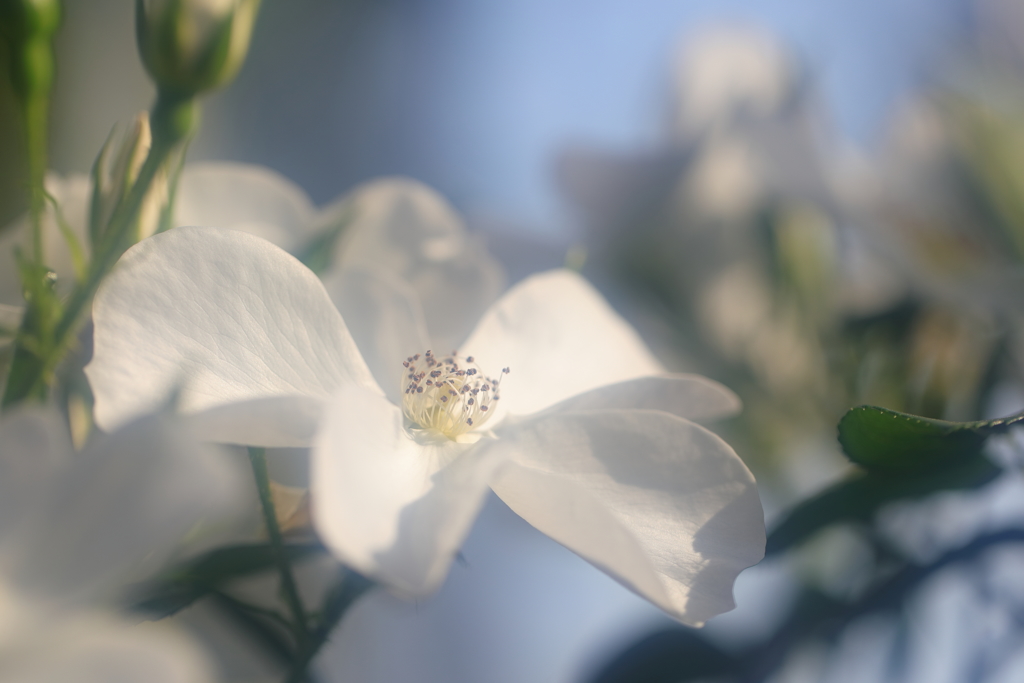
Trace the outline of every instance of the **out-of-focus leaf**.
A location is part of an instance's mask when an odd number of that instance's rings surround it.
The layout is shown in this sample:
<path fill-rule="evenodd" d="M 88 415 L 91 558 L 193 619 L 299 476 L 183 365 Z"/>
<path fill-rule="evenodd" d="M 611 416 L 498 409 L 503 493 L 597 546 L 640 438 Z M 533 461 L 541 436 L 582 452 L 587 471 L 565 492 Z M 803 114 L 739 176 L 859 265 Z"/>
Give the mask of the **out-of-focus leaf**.
<path fill-rule="evenodd" d="M 169 616 L 184 608 L 213 591 L 231 579 L 275 568 L 276 562 L 273 549 L 270 544 L 246 544 L 219 548 L 172 569 L 161 576 L 138 586 L 132 592 L 131 606 L 156 618 Z M 289 561 L 293 562 L 312 555 L 327 552 L 318 544 L 292 544 L 283 546 Z"/>
<path fill-rule="evenodd" d="M 317 228 L 315 237 L 295 254 L 300 261 L 316 274 L 321 275 L 330 268 L 336 244 L 355 219 L 355 211 L 348 201 L 345 201 L 325 214 Z"/>
<path fill-rule="evenodd" d="M 342 568 L 338 581 L 329 592 L 324 601 L 319 628 L 326 636 L 353 603 L 368 590 L 373 587 L 374 583 L 360 574 L 346 568 Z"/>
<path fill-rule="evenodd" d="M 247 610 L 244 606 L 221 593 L 212 594 L 214 605 L 243 631 L 262 646 L 261 651 L 272 656 L 282 668 L 287 668 L 294 657 L 294 650 L 281 628 L 275 628 L 272 623 Z"/>
<path fill-rule="evenodd" d="M 589 679 L 591 683 L 673 683 L 726 674 L 737 668 L 737 659 L 719 648 L 691 628 L 680 626 L 672 626 L 647 635 L 630 645 L 601 668 L 593 678 Z"/>
<path fill-rule="evenodd" d="M 994 420 L 977 422 L 951 422 L 921 417 L 872 406 L 859 406 L 848 411 L 840 421 L 838 427 L 838 437 L 847 458 L 870 471 L 881 474 L 916 474 L 944 466 L 954 460 L 977 456 L 988 436 L 1004 431 L 1012 425 L 1024 420 L 1024 414 Z"/>
<path fill-rule="evenodd" d="M 926 470 L 911 476 L 892 476 L 887 473 L 859 472 L 798 505 L 775 526 L 767 540 L 766 554 L 779 553 L 803 542 L 822 529 L 837 522 L 862 522 L 870 520 L 880 507 L 895 500 L 919 498 L 935 492 L 976 488 L 994 479 L 1002 471 L 979 452 L 951 460 L 946 466 Z"/>
<path fill-rule="evenodd" d="M 299 650 L 291 662 L 287 683 L 304 681 L 308 679 L 307 669 L 348 609 L 354 602 L 374 585 L 373 581 L 340 565 L 337 579 L 325 597 L 318 617 L 316 626 L 312 631 L 311 636 Z"/>

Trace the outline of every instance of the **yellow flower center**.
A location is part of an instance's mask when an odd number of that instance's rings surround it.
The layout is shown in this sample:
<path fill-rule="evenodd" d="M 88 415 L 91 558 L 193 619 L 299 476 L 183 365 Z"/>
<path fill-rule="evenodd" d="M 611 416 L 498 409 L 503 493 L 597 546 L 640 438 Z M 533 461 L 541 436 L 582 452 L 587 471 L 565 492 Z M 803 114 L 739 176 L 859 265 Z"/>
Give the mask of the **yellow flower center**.
<path fill-rule="evenodd" d="M 406 418 L 418 428 L 453 440 L 485 423 L 494 412 L 495 404 L 499 399 L 500 377 L 495 379 L 484 376 L 472 356 L 462 358 L 455 352 L 446 357 L 435 357 L 429 349 L 424 355 L 416 354 L 402 363 L 407 370 L 403 379 L 403 411 Z M 504 368 L 501 374 L 507 374 L 510 368 Z"/>

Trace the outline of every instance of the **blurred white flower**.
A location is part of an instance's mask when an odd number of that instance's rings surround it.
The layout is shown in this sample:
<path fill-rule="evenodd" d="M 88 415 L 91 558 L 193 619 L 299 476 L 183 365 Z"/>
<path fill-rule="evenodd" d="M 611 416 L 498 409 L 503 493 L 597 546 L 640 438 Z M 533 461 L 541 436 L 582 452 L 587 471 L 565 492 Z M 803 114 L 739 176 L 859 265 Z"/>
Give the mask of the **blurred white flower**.
<path fill-rule="evenodd" d="M 1024 223 L 1014 209 L 1000 203 L 1004 192 L 1015 196 L 1020 171 L 1017 150 L 1024 149 L 1024 130 L 996 107 L 990 108 L 984 103 L 934 97 L 919 97 L 905 102 L 893 117 L 885 143 L 875 155 L 850 168 L 845 199 L 851 214 L 859 218 L 875 247 L 925 298 L 943 300 L 967 309 L 1020 311 L 1019 291 L 1024 257 Z"/>
<path fill-rule="evenodd" d="M 242 485 L 233 469 L 169 417 L 148 416 L 111 435 L 97 438 L 81 452 L 74 453 L 66 426 L 54 410 L 37 408 L 17 410 L 0 418 L 0 680 L 63 681 L 210 681 L 210 667 L 196 646 L 173 630 L 155 625 L 138 626 L 103 608 L 102 602 L 115 598 L 124 582 L 139 579 L 161 566 L 185 534 L 212 520 L 238 502 Z"/>
<path fill-rule="evenodd" d="M 430 188 L 416 181 L 395 177 L 371 181 L 359 186 L 321 211 L 316 232 L 321 233 L 332 224 L 345 223 L 344 232 L 334 249 L 331 268 L 323 276 L 326 287 L 345 320 L 360 320 L 371 313 L 365 307 L 378 305 L 385 302 L 374 302 L 374 288 L 362 285 L 368 276 L 376 280 L 386 280 L 388 288 L 402 291 L 402 297 L 414 302 L 417 316 L 421 315 L 432 348 L 449 349 L 465 339 L 478 319 L 505 289 L 505 274 L 478 236 L 469 234 L 462 220 L 444 198 Z M 388 343 L 387 333 L 373 340 L 360 337 L 367 331 L 354 325 L 352 331 L 365 358 L 376 349 L 385 350 Z"/>
<path fill-rule="evenodd" d="M 772 35 L 756 28 L 743 26 L 720 26 L 699 31 L 682 42 L 675 66 L 676 128 L 683 137 L 689 137 L 730 122 L 733 118 L 744 115 L 759 118 L 770 116 L 782 107 L 795 84 L 794 65 L 791 58 Z"/>
<path fill-rule="evenodd" d="M 745 115 L 763 118 L 778 110 L 795 83 L 793 60 L 781 47 L 772 35 L 751 27 L 722 26 L 698 32 L 682 43 L 676 62 L 676 124 L 681 134 L 690 135 L 707 130 L 736 116 Z"/>
<path fill-rule="evenodd" d="M 325 542 L 343 560 L 404 594 L 423 595 L 442 581 L 490 486 L 520 516 L 684 622 L 695 625 L 733 606 L 731 588 L 736 574 L 762 557 L 764 540 L 762 511 L 751 475 L 727 443 L 689 420 L 722 416 L 739 407 L 733 393 L 697 376 L 666 375 L 635 333 L 582 278 L 566 270 L 528 278 L 491 305 L 461 348 L 469 355 L 439 353 L 427 369 L 428 336 L 418 301 L 390 278 L 359 271 L 346 297 L 368 297 L 349 322 L 371 344 L 360 349 L 317 276 L 273 245 L 240 232 L 183 227 L 142 242 L 127 253 L 99 293 L 94 306 L 95 356 L 86 370 L 97 398 L 97 419 L 105 428 L 120 424 L 155 402 L 171 385 L 181 384 L 181 406 L 209 439 L 268 446 L 313 445 L 312 482 L 313 520 Z M 499 384 L 492 380 L 502 365 L 513 369 Z"/>

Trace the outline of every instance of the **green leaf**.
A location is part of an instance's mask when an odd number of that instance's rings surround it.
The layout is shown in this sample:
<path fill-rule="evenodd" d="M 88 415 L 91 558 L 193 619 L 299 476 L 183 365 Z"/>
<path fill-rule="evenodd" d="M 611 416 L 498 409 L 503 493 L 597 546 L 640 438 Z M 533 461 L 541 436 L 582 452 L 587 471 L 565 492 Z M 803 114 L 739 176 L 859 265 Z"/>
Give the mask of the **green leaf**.
<path fill-rule="evenodd" d="M 838 437 L 847 458 L 871 472 L 900 474 L 917 473 L 941 467 L 956 459 L 968 458 L 979 454 L 988 436 L 1005 431 L 1012 425 L 1024 420 L 1024 414 L 994 420 L 977 422 L 951 422 L 921 417 L 872 406 L 860 406 L 847 412 L 838 424 Z"/>
<path fill-rule="evenodd" d="M 134 609 L 150 614 L 154 618 L 162 618 L 173 614 L 217 589 L 231 579 L 275 568 L 276 560 L 271 544 L 243 544 L 216 549 L 168 571 L 161 576 L 137 586 L 132 592 L 130 603 Z M 290 563 L 312 555 L 327 552 L 318 544 L 290 544 L 283 547 Z"/>
<path fill-rule="evenodd" d="M 916 499 L 940 491 L 973 489 L 992 481 L 1002 470 L 978 452 L 966 457 L 954 459 L 944 467 L 932 469 L 910 476 L 895 477 L 871 472 L 859 472 L 798 505 L 776 525 L 768 537 L 766 551 L 768 555 L 782 552 L 805 541 L 819 531 L 832 524 L 844 522 L 868 522 L 883 505 L 901 499 Z"/>

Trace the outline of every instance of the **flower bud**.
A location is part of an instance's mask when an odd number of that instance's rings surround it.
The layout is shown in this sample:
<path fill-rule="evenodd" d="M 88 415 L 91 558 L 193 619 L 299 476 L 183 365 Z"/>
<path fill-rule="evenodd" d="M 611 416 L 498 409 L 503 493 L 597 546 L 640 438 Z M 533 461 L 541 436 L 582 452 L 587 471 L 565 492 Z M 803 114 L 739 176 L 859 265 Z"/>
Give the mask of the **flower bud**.
<path fill-rule="evenodd" d="M 104 146 L 93 168 L 93 194 L 90 221 L 90 237 L 93 245 L 97 245 L 112 216 L 135 184 L 152 143 L 149 119 L 144 111 L 137 115 L 132 127 L 123 139 L 111 166 L 108 162 L 111 142 Z M 153 234 L 158 226 L 161 211 L 168 198 L 168 175 L 166 169 L 161 168 L 152 182 L 146 195 L 139 213 L 137 240 Z"/>
<path fill-rule="evenodd" d="M 224 85 L 235 76 L 246 56 L 260 0 L 136 0 L 136 29 L 138 43 L 143 63 L 161 91 L 185 97 L 192 97 L 200 92 Z"/>

